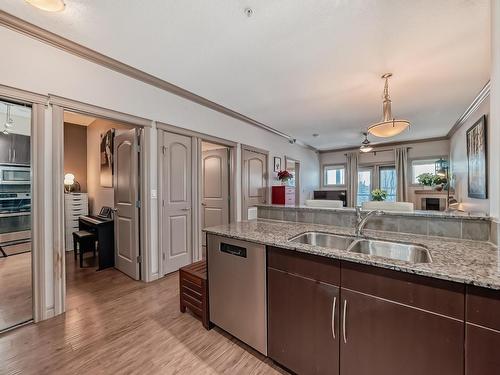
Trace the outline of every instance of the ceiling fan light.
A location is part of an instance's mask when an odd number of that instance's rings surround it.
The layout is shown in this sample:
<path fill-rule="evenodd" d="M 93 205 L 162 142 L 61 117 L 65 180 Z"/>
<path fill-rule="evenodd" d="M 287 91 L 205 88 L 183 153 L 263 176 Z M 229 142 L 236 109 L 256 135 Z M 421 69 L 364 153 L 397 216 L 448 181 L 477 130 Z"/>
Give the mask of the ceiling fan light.
<path fill-rule="evenodd" d="M 364 153 L 365 153 L 369 152 L 373 150 L 373 147 L 369 145 L 363 145 L 360 147 L 360 151 Z"/>
<path fill-rule="evenodd" d="M 390 121 L 383 121 L 372 125 L 368 128 L 368 132 L 374 136 L 382 138 L 392 137 L 397 135 L 410 128 L 410 123 L 406 120 L 394 120 Z"/>
<path fill-rule="evenodd" d="M 65 2 L 62 0 L 26 0 L 29 4 L 39 9 L 50 12 L 57 12 L 61 11 L 65 9 Z"/>

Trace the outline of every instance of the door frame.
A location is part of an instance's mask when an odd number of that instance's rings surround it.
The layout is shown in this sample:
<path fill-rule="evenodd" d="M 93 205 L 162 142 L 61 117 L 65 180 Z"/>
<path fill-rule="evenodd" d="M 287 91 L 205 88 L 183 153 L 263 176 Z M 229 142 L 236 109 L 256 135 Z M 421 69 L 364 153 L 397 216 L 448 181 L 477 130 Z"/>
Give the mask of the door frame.
<path fill-rule="evenodd" d="M 236 221 L 237 215 L 236 184 L 237 183 L 236 168 L 236 157 L 237 143 L 235 142 L 191 130 L 160 122 L 156 122 L 157 132 L 164 131 L 190 137 L 192 146 L 192 186 L 195 187 L 192 191 L 192 242 L 193 246 L 192 253 L 192 261 L 200 260 L 202 256 L 202 241 L 200 207 L 201 203 L 201 175 L 202 171 L 201 166 L 201 141 L 219 144 L 228 147 L 230 151 L 229 158 L 230 188 L 229 186 L 230 198 L 230 220 Z M 158 134 L 157 141 L 157 174 L 158 198 L 157 202 L 158 218 L 158 261 L 159 277 L 165 276 L 165 257 L 162 251 L 164 241 L 161 228 L 163 224 L 162 210 L 163 192 L 163 156 L 162 151 L 163 141 L 163 137 Z"/>
<path fill-rule="evenodd" d="M 144 129 L 141 133 L 140 138 L 139 186 L 141 206 L 139 214 L 139 233 L 140 239 L 139 243 L 142 260 L 140 267 L 141 281 L 147 281 L 150 273 L 150 260 L 151 245 L 147 234 L 151 231 L 149 192 L 150 188 L 150 161 L 147 155 L 151 154 L 149 137 L 154 121 L 139 117 L 54 95 L 49 95 L 48 101 L 52 108 L 52 150 L 53 154 L 52 167 L 53 229 L 53 248 L 55 261 L 59 267 L 54 272 L 58 279 L 54 297 L 57 302 L 55 315 L 65 312 L 66 282 L 65 259 L 64 222 L 64 187 L 63 183 L 64 171 L 64 111 L 70 111 L 94 117 L 106 119 Z"/>
<path fill-rule="evenodd" d="M 241 152 L 240 156 L 241 166 L 241 178 L 240 182 L 241 190 L 241 220 L 248 220 L 248 209 L 245 205 L 244 197 L 243 193 L 244 175 L 243 177 L 244 165 L 243 154 L 244 150 L 258 153 L 266 155 L 267 175 L 265 179 L 266 183 L 266 204 L 269 204 L 271 201 L 271 188 L 270 190 L 271 182 L 271 178 L 270 178 L 273 168 L 270 164 L 270 160 L 271 160 L 269 151 L 245 144 L 241 144 Z"/>
<path fill-rule="evenodd" d="M 284 157 L 285 167 L 286 169 L 287 161 L 293 161 L 295 164 L 295 169 L 296 173 L 295 178 L 295 203 L 296 205 L 300 205 L 300 197 L 301 193 L 300 182 L 300 175 L 301 177 L 300 171 L 300 167 L 301 165 L 300 161 L 294 158 L 293 158 L 286 155 Z"/>
<path fill-rule="evenodd" d="M 52 255 L 46 235 L 50 228 L 50 212 L 45 199 L 47 187 L 50 179 L 45 170 L 45 160 L 47 135 L 50 134 L 49 125 L 45 120 L 45 110 L 47 106 L 47 96 L 3 85 L 0 85 L 0 99 L 11 102 L 31 106 L 30 140 L 32 185 L 31 190 L 31 215 L 32 219 L 31 232 L 31 252 L 32 306 L 32 319 L 35 323 L 53 316 L 57 306 L 51 307 L 47 306 L 48 285 L 46 281 L 46 259 Z M 57 292 L 58 284 L 54 279 L 54 298 Z"/>

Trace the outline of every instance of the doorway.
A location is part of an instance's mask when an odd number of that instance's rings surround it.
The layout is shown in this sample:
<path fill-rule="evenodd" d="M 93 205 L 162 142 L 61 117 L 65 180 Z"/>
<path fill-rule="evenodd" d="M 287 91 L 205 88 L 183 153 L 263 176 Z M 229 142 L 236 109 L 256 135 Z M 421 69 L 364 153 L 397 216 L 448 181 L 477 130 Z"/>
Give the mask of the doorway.
<path fill-rule="evenodd" d="M 230 148 L 227 146 L 205 141 L 201 141 L 201 204 L 200 211 L 201 221 L 200 235 L 202 239 L 202 258 L 206 258 L 206 238 L 201 231 L 201 229 L 208 227 L 229 224 L 230 220 Z"/>
<path fill-rule="evenodd" d="M 287 156 L 285 156 L 285 162 L 286 170 L 291 173 L 293 177 L 290 181 L 290 186 L 294 186 L 295 188 L 295 205 L 300 205 L 300 163 L 299 161 L 294 159 Z"/>
<path fill-rule="evenodd" d="M 203 227 L 226 224 L 236 219 L 236 202 L 230 198 L 235 195 L 236 178 L 235 167 L 236 143 L 165 124 L 159 124 L 158 143 L 158 188 L 159 220 L 160 276 L 171 273 L 186 265 L 204 258 L 206 253 L 206 239 L 202 231 Z"/>
<path fill-rule="evenodd" d="M 31 106 L 0 100 L 0 107 L 0 275 L 0 332 L 33 320 L 32 258 L 31 221 L 32 186 L 31 179 L 32 173 L 31 164 L 31 140 L 32 110 Z"/>
<path fill-rule="evenodd" d="M 253 209 L 258 204 L 265 204 L 268 200 L 269 191 L 268 190 L 268 152 L 248 146 L 242 146 L 242 219 L 247 220 L 249 216 L 249 209 Z"/>
<path fill-rule="evenodd" d="M 132 125 L 95 116 L 64 110 L 64 119 L 64 232 L 66 256 L 66 275 L 69 285 L 74 286 L 81 272 L 98 271 L 113 267 L 135 280 L 141 280 L 140 237 L 139 233 L 140 221 L 140 146 L 141 128 Z"/>

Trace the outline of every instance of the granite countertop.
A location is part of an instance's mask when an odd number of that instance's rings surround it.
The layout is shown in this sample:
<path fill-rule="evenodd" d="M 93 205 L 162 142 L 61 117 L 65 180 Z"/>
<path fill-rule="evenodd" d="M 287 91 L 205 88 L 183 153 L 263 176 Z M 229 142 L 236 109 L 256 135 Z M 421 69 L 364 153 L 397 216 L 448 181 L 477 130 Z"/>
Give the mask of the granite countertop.
<path fill-rule="evenodd" d="M 464 212 L 456 211 L 447 212 L 441 211 L 416 210 L 412 211 L 384 211 L 385 216 L 401 216 L 420 217 L 444 219 L 482 220 L 490 221 L 491 217 L 481 213 Z M 302 205 L 289 205 L 267 204 L 260 204 L 256 207 L 266 208 L 289 209 L 317 212 L 321 211 L 328 212 L 333 212 L 354 213 L 356 209 L 348 207 L 341 208 L 321 207 L 314 207 Z"/>
<path fill-rule="evenodd" d="M 426 276 L 500 290 L 500 249 L 488 242 L 452 239 L 446 238 L 368 230 L 363 231 L 364 237 L 376 239 L 411 243 L 421 245 L 427 248 L 432 258 L 432 263 L 420 263 L 414 264 L 402 261 L 322 247 L 287 241 L 292 237 L 308 231 L 316 231 L 344 235 L 354 235 L 353 229 L 349 228 L 294 222 L 289 222 L 261 219 L 257 219 L 203 229 L 205 232 L 228 237 L 287 249 L 295 251 L 361 263 Z"/>

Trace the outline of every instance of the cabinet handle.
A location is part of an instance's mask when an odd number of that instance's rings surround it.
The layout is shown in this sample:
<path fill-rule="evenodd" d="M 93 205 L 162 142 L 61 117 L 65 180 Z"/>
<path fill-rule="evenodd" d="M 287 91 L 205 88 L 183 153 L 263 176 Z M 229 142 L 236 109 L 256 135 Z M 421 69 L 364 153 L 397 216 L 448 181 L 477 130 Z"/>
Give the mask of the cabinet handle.
<path fill-rule="evenodd" d="M 15 162 L 16 160 L 16 149 L 13 149 L 13 160 L 11 161 Z"/>
<path fill-rule="evenodd" d="M 8 162 L 12 162 L 12 160 L 11 153 L 12 155 L 12 150 L 13 149 L 9 148 L 8 155 Z"/>
<path fill-rule="evenodd" d="M 332 319 L 331 324 L 333 339 L 336 339 L 335 328 L 335 322 L 336 304 L 336 295 L 333 300 L 332 313 Z"/>
<path fill-rule="evenodd" d="M 347 305 L 347 301 L 345 298 L 344 302 L 343 311 L 343 340 L 345 344 L 347 343 L 346 330 L 346 323 Z"/>

